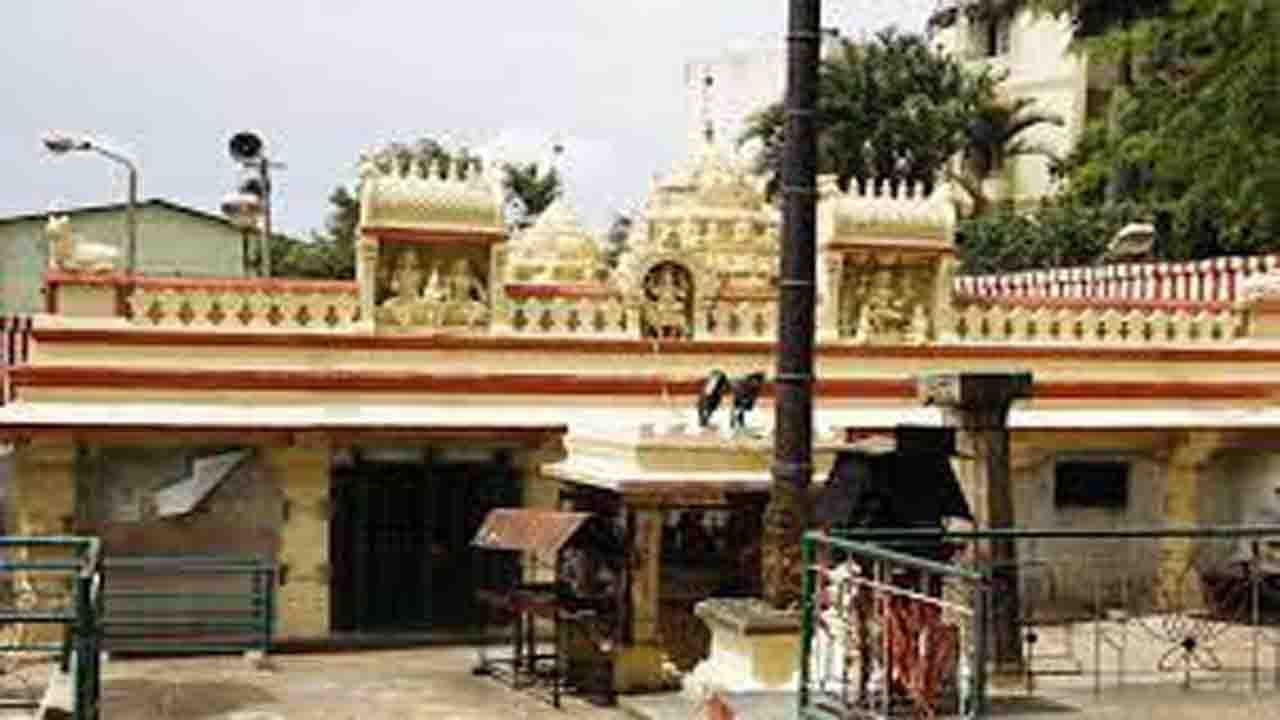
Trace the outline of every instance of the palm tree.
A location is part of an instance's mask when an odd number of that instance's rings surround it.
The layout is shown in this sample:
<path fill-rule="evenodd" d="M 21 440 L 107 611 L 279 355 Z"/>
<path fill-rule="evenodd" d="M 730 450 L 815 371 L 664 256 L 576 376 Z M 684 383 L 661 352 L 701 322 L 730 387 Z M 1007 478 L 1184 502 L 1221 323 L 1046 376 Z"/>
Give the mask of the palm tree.
<path fill-rule="evenodd" d="M 1019 156 L 1042 155 L 1053 158 L 1054 154 L 1049 150 L 1020 136 L 1034 127 L 1047 124 L 1057 126 L 1065 125 L 1062 118 L 1050 113 L 1036 112 L 1029 110 L 1035 101 L 1029 98 L 1017 98 L 1010 100 L 996 100 L 980 105 L 964 130 L 965 141 L 960 162 L 960 171 L 948 170 L 948 177 L 968 194 L 972 203 L 971 216 L 979 216 L 989 211 L 993 201 L 989 182 L 1002 172 L 1008 159 Z"/>
<path fill-rule="evenodd" d="M 503 186 L 508 198 L 518 198 L 523 206 L 524 216 L 517 224 L 527 226 L 559 197 L 562 189 L 561 180 L 556 169 L 552 167 L 544 171 L 542 166 L 535 162 L 523 164 L 506 164 L 503 168 L 504 173 Z"/>
<path fill-rule="evenodd" d="M 888 183 L 892 192 L 901 182 L 916 183 L 930 190 L 948 158 L 961 148 L 964 128 L 974 112 L 993 93 L 994 79 L 989 73 L 968 73 L 956 60 L 938 54 L 921 35 L 899 33 L 891 28 L 862 43 L 847 40 L 821 64 L 818 106 L 819 144 L 819 173 L 834 174 L 842 190 L 854 182 L 863 190 Z M 740 143 L 759 142 L 758 170 L 771 174 L 769 190 L 776 189 L 786 117 L 780 103 L 762 109 L 750 117 Z"/>

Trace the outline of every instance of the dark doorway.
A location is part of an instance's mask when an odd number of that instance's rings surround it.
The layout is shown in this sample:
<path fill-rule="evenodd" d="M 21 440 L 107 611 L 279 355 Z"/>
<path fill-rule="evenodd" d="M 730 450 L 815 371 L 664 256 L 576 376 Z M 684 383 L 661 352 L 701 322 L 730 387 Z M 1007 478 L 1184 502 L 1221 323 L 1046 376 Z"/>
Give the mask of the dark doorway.
<path fill-rule="evenodd" d="M 469 544 L 489 508 L 519 504 L 519 489 L 508 458 L 500 457 L 492 462 L 443 463 L 435 462 L 393 463 L 360 461 L 335 471 L 332 488 L 333 515 L 330 528 L 331 578 L 331 624 L 333 631 L 390 632 L 423 631 L 466 627 L 476 619 L 475 588 L 513 578 L 517 569 L 512 562 L 497 562 L 472 549 Z"/>

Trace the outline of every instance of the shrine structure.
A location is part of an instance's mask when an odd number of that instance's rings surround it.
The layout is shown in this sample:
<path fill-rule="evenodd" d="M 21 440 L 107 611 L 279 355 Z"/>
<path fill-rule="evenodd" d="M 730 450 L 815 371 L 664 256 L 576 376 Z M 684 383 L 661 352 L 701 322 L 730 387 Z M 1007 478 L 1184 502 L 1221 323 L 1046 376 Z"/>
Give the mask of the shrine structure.
<path fill-rule="evenodd" d="M 111 268 L 49 267 L 46 312 L 19 326 L 27 351 L 5 370 L 13 399 L 0 410 L 0 438 L 14 444 L 7 531 L 25 535 L 84 533 L 102 536 L 108 553 L 259 552 L 277 560 L 280 638 L 313 639 L 352 633 L 449 628 L 472 617 L 470 590 L 502 567 L 479 564 L 468 543 L 487 510 L 506 505 L 590 510 L 614 516 L 628 544 L 627 625 L 615 680 L 622 690 L 660 686 L 664 657 L 687 669 L 702 653 L 691 605 L 714 594 L 752 591 L 751 542 L 769 484 L 770 386 L 743 434 L 698 427 L 693 407 L 702 379 L 714 368 L 735 375 L 774 368 L 779 216 L 758 179 L 727 147 L 708 139 L 681 168 L 654 184 L 615 267 L 606 262 L 602 240 L 582 227 L 567 200 L 556 201 L 525 231 L 509 235 L 498 185 L 485 173 L 450 167 L 403 167 L 375 154 L 363 159 L 355 282 L 124 276 Z M 1280 334 L 1280 259 L 1274 256 L 1060 269 L 995 277 L 956 277 L 955 210 L 946 188 L 876 183 L 844 190 L 824 178 L 819 203 L 816 418 L 820 479 L 833 448 L 854 435 L 889 431 L 899 423 L 940 424 L 942 411 L 918 403 L 914 377 L 944 371 L 1031 371 L 1033 396 L 1009 414 L 1017 522 L 1041 528 L 1242 522 L 1277 503 Z M 182 486 L 195 460 L 244 450 L 224 476 Z M 178 518 L 157 512 L 156 492 L 183 498 Z M 983 515 L 983 488 L 969 483 L 970 503 Z"/>

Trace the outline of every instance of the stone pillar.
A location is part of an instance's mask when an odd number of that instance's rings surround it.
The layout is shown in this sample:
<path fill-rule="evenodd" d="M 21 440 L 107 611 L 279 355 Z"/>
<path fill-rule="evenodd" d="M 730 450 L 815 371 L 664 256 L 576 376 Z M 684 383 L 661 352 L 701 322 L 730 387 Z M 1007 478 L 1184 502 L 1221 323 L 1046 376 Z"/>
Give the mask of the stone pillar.
<path fill-rule="evenodd" d="M 1248 337 L 1252 340 L 1275 342 L 1280 340 L 1280 272 L 1273 270 L 1266 273 L 1255 275 L 1245 280 L 1239 288 L 1237 306 L 1248 312 Z"/>
<path fill-rule="evenodd" d="M 284 448 L 270 448 L 265 452 L 267 470 L 276 481 L 284 500 L 278 559 L 276 636 L 292 638 L 319 637 L 329 634 L 329 595 L 330 449 L 326 441 Z"/>
<path fill-rule="evenodd" d="M 379 256 L 379 243 L 375 236 L 360 233 L 356 242 L 356 275 L 360 312 L 360 325 L 372 330 L 375 324 L 376 299 Z"/>
<path fill-rule="evenodd" d="M 1013 401 L 1030 397 L 1033 383 L 1031 373 L 963 373 L 931 375 L 920 379 L 919 392 L 924 402 L 946 407 L 951 422 L 961 429 L 960 442 L 972 450 L 978 461 L 972 464 L 974 472 L 965 490 L 979 528 L 998 529 L 1016 527 L 1010 467 L 1010 444 L 1007 420 Z M 990 545 L 991 574 L 996 587 L 993 608 L 993 657 L 998 671 L 1022 671 L 1022 638 L 1018 623 L 1020 609 L 1016 546 L 1014 541 L 992 541 Z"/>
<path fill-rule="evenodd" d="M 1211 432 L 1194 432 L 1181 435 L 1171 444 L 1166 462 L 1165 525 L 1174 528 L 1195 527 L 1204 523 L 1204 472 L 1213 454 L 1222 447 L 1221 435 Z M 1161 543 L 1157 601 L 1164 607 L 1171 610 L 1199 608 L 1203 602 L 1199 587 L 1196 564 L 1197 541 L 1189 538 L 1168 538 Z"/>
<path fill-rule="evenodd" d="M 933 337 L 936 342 L 953 342 L 956 338 L 955 328 L 956 318 L 954 306 L 954 279 L 959 262 L 954 255 L 946 255 L 937 260 L 937 270 L 934 287 L 932 316 L 934 328 Z"/>
<path fill-rule="evenodd" d="M 842 292 L 844 263 L 842 254 L 829 251 L 824 254 L 820 267 L 819 284 L 822 289 L 817 306 L 817 341 L 828 342 L 837 340 L 840 335 L 840 315 L 843 301 Z"/>
<path fill-rule="evenodd" d="M 662 689 L 664 682 L 662 667 L 663 654 L 660 642 L 660 573 L 663 514 L 655 509 L 629 509 L 629 530 L 628 567 L 629 587 L 629 636 L 615 658 L 614 669 L 615 689 L 620 692 L 637 692 Z"/>
<path fill-rule="evenodd" d="M 8 533 L 19 536 L 50 536 L 75 534 L 75 502 L 77 445 L 71 441 L 36 441 L 19 447 L 16 452 L 16 461 L 8 499 Z M 20 572 L 12 576 L 15 605 L 22 609 L 29 610 L 41 607 L 71 607 L 70 580 L 66 575 Z M 50 624 L 23 625 L 19 632 L 25 642 L 54 642 L 62 639 L 62 626 Z M 36 561 L 74 559 L 71 549 L 33 549 L 16 552 L 17 559 Z"/>

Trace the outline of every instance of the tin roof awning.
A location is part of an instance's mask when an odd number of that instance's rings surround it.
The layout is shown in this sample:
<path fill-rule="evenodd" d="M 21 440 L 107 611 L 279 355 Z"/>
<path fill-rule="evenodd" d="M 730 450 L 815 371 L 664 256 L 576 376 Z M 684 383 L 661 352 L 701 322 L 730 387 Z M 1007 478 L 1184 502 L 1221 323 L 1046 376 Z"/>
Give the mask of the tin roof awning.
<path fill-rule="evenodd" d="M 484 549 L 533 552 L 545 560 L 554 560 L 554 556 L 574 535 L 591 515 L 590 513 L 564 512 L 534 509 L 498 508 L 489 512 L 471 544 Z"/>

